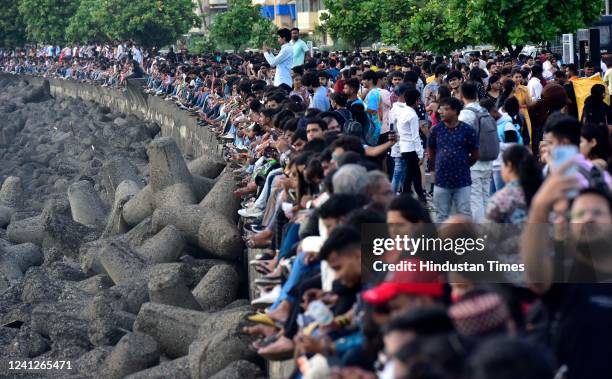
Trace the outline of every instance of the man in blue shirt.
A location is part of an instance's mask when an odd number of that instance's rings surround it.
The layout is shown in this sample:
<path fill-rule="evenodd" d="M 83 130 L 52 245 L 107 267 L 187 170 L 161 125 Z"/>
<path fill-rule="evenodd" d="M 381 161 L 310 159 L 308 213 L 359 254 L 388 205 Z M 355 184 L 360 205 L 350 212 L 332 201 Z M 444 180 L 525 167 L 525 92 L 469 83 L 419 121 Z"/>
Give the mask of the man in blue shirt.
<path fill-rule="evenodd" d="M 293 48 L 289 42 L 291 38 L 291 33 L 289 29 L 285 28 L 278 30 L 278 42 L 281 47 L 279 54 L 275 56 L 271 53 L 271 49 L 264 43 L 263 50 L 265 51 L 264 56 L 266 60 L 272 67 L 276 67 L 274 82 L 274 86 L 281 87 L 288 93 L 291 91 L 292 85 L 291 69 L 293 65 Z"/>
<path fill-rule="evenodd" d="M 329 111 L 330 107 L 330 103 L 328 95 L 328 89 L 320 85 L 320 83 L 318 75 L 313 73 L 306 73 L 302 78 L 302 84 L 308 88 L 311 93 L 313 93 L 313 97 L 310 104 L 310 108 L 315 108 L 323 112 Z"/>
<path fill-rule="evenodd" d="M 431 129 L 428 145 L 428 152 L 435 171 L 435 181 L 433 203 L 436 211 L 435 222 L 442 222 L 448 218 L 453 210 L 460 214 L 471 217 L 471 206 L 470 202 L 471 186 L 471 180 L 470 167 L 479 160 L 479 141 L 476 131 L 469 125 L 457 119 L 462 107 L 461 101 L 453 97 L 441 100 L 439 110 L 441 122 Z"/>

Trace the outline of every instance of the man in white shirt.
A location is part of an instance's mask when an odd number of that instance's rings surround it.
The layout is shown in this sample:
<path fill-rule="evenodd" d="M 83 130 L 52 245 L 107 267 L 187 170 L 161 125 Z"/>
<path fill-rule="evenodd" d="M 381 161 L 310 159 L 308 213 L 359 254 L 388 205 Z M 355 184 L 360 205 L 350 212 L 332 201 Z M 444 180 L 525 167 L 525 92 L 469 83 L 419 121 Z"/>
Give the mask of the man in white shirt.
<path fill-rule="evenodd" d="M 298 28 L 295 27 L 291 29 L 291 45 L 293 49 L 293 67 L 303 65 L 304 63 L 305 56 L 310 50 L 308 46 L 304 41 L 300 39 L 300 34 Z"/>
<path fill-rule="evenodd" d="M 405 167 L 403 183 L 403 193 L 409 193 L 413 185 L 417 196 L 421 202 L 426 203 L 425 195 L 422 187 L 420 166 L 423 161 L 423 148 L 419 132 L 419 121 L 418 116 L 414 108 L 420 96 L 418 90 L 406 85 L 401 85 L 394 91 L 398 97 L 398 101 L 394 103 L 389 113 L 389 122 L 393 127 L 393 131 L 397 130 L 399 140 L 394 147 L 399 146 L 399 150 L 401 154 L 401 163 L 396 158 L 396 166 L 397 170 L 394 170 L 392 186 L 395 192 L 398 186 L 399 177 L 401 177 L 401 170 Z"/>
<path fill-rule="evenodd" d="M 543 67 L 540 65 L 534 65 L 532 68 L 531 78 L 530 79 L 527 86 L 529 90 L 531 96 L 534 101 L 540 100 L 543 89 L 542 81 L 541 80 L 543 73 Z"/>
<path fill-rule="evenodd" d="M 282 87 L 288 94 L 291 90 L 292 86 L 291 68 L 293 67 L 293 48 L 289 42 L 291 39 L 291 31 L 285 27 L 277 31 L 278 37 L 278 42 L 281 47 L 279 53 L 275 57 L 271 52 L 271 50 L 265 43 L 263 47 L 264 52 L 264 56 L 266 60 L 271 66 L 276 68 L 273 86 Z"/>

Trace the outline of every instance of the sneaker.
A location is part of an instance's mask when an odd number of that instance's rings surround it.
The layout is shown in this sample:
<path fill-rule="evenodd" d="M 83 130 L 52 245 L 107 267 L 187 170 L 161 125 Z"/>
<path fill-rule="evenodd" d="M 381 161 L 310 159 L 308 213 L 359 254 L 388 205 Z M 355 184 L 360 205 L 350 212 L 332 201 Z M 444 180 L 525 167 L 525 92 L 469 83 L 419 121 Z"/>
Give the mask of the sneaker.
<path fill-rule="evenodd" d="M 255 218 L 259 217 L 263 215 L 263 211 L 257 208 L 253 207 L 254 208 L 244 208 L 239 210 L 238 213 L 241 217 L 250 218 L 252 217 Z"/>
<path fill-rule="evenodd" d="M 229 134 L 226 134 L 220 137 L 222 139 L 227 139 L 232 140 L 236 137 L 232 134 L 228 133 Z"/>
<path fill-rule="evenodd" d="M 242 209 L 238 211 L 238 214 L 243 217 L 259 217 L 263 214 L 263 210 L 259 208 L 252 206 L 251 207 L 245 208 Z"/>
<path fill-rule="evenodd" d="M 276 285 L 271 291 L 267 292 L 262 292 L 258 298 L 253 300 L 250 304 L 258 308 L 264 308 L 272 304 L 277 300 L 280 295 L 281 291 L 281 285 Z"/>

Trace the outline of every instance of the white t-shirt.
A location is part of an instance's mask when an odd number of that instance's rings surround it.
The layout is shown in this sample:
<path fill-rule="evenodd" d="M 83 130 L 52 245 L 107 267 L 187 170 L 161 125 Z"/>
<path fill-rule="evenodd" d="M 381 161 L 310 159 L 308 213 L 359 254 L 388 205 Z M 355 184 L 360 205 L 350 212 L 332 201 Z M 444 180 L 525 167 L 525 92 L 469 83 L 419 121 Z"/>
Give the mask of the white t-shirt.
<path fill-rule="evenodd" d="M 531 96 L 534 101 L 540 100 L 543 88 L 541 82 L 538 78 L 532 77 L 529 81 L 527 86 L 529 90 Z"/>

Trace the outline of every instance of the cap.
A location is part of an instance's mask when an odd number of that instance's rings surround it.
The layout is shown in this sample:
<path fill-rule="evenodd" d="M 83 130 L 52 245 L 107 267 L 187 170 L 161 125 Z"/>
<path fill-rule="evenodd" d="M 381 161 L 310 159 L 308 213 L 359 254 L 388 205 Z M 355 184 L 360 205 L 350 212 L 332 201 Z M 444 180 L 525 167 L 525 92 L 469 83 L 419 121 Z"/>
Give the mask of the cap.
<path fill-rule="evenodd" d="M 480 336 L 497 330 L 503 327 L 509 319 L 510 316 L 508 308 L 501 296 L 496 293 L 487 293 L 460 301 L 449 308 L 449 314 L 453 320 L 457 330 L 463 335 L 468 336 Z"/>
<path fill-rule="evenodd" d="M 444 277 L 440 272 L 424 271 L 416 270 L 418 271 L 397 271 L 389 273 L 384 282 L 373 288 L 363 293 L 363 298 L 367 303 L 378 304 L 383 303 L 388 301 L 400 294 L 410 294 L 420 296 L 426 296 L 438 298 L 443 296 L 444 290 Z M 413 262 L 417 263 L 416 267 L 419 267 L 417 259 L 409 259 L 405 262 Z"/>

